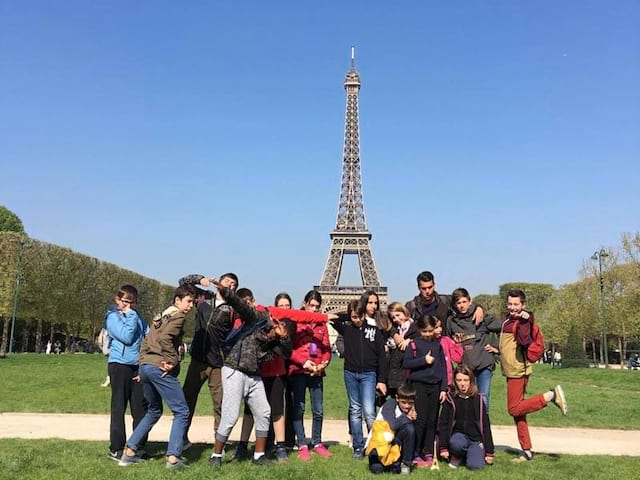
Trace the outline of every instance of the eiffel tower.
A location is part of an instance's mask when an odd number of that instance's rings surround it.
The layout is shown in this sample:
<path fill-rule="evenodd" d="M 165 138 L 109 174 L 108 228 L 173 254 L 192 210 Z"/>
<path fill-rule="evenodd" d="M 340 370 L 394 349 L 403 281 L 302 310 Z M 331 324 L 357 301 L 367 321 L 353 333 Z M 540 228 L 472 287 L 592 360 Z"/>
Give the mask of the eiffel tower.
<path fill-rule="evenodd" d="M 381 309 L 386 308 L 387 300 L 387 288 L 381 286 L 372 253 L 370 243 L 372 236 L 367 227 L 365 217 L 362 187 L 359 137 L 358 99 L 361 84 L 359 75 L 355 67 L 355 48 L 351 49 L 351 67 L 346 76 L 344 83 L 346 94 L 346 113 L 341 188 L 336 227 L 330 234 L 331 246 L 319 286 L 314 287 L 322 294 L 324 310 L 329 313 L 345 312 L 350 301 L 358 298 L 367 290 L 373 290 L 378 294 Z M 344 255 L 358 255 L 362 286 L 340 286 L 340 278 Z"/>

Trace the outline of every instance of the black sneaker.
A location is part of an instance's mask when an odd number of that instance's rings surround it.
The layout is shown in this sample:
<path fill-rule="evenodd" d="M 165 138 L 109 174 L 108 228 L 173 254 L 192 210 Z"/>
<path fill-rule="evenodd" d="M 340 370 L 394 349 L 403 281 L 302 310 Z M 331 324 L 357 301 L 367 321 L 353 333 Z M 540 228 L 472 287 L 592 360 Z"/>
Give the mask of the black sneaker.
<path fill-rule="evenodd" d="M 222 457 L 211 456 L 208 461 L 210 466 L 211 466 L 214 468 L 221 468 L 222 466 Z"/>
<path fill-rule="evenodd" d="M 288 456 L 287 451 L 285 447 L 278 447 L 276 450 L 276 458 L 278 462 L 283 463 L 288 461 Z"/>
<path fill-rule="evenodd" d="M 118 450 L 116 451 L 109 451 L 108 454 L 108 458 L 114 461 L 118 461 L 119 463 L 121 456 L 122 458 L 123 450 Z"/>
<path fill-rule="evenodd" d="M 119 461 L 118 465 L 121 466 L 125 467 L 131 465 L 143 462 L 145 461 L 137 455 L 131 456 L 126 455 L 126 453 L 123 453 Z"/>
<path fill-rule="evenodd" d="M 257 459 L 253 458 L 252 463 L 254 465 L 263 466 L 267 466 L 272 464 L 273 463 L 271 460 L 267 458 L 267 456 L 263 454 L 262 456 L 261 456 Z"/>
<path fill-rule="evenodd" d="M 245 442 L 239 442 L 236 447 L 234 454 L 234 460 L 237 461 L 243 461 L 247 459 L 248 449 L 248 444 Z"/>

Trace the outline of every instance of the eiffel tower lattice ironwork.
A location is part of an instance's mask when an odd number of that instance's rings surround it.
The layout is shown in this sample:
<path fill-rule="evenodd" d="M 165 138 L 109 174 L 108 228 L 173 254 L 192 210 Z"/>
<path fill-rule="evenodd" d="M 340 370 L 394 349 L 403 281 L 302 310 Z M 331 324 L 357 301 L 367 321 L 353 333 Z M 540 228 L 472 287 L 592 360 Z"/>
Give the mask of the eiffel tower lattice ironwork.
<path fill-rule="evenodd" d="M 323 309 L 329 313 L 344 312 L 351 300 L 356 299 L 367 290 L 374 290 L 379 296 L 381 308 L 385 308 L 387 303 L 387 288 L 381 286 L 370 245 L 372 236 L 368 229 L 365 218 L 361 174 L 358 101 L 361 83 L 359 75 L 355 67 L 354 49 L 352 47 L 351 58 L 351 67 L 346 76 L 344 83 L 346 94 L 346 113 L 341 188 L 336 227 L 330 234 L 331 246 L 319 286 L 314 287 L 323 295 Z M 362 286 L 340 286 L 340 277 L 345 255 L 358 255 Z"/>

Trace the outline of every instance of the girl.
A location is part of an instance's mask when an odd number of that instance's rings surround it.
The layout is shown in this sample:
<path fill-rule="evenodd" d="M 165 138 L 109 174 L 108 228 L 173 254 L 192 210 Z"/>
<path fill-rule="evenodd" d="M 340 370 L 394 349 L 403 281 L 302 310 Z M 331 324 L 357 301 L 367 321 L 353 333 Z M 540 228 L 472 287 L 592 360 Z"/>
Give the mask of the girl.
<path fill-rule="evenodd" d="M 314 452 L 325 458 L 330 457 L 330 453 L 322 443 L 321 438 L 323 418 L 323 378 L 331 357 L 329 335 L 326 323 L 297 323 L 296 337 L 293 346 L 288 373 L 293 396 L 294 410 L 293 423 L 299 449 L 298 454 L 301 461 L 310 461 L 310 455 L 309 448 L 307 444 L 303 420 L 304 416 L 306 390 L 309 389 L 311 400 L 313 417 L 312 426 L 312 443 Z M 315 290 L 311 290 L 304 297 L 304 310 L 312 312 L 319 312 L 322 300 L 320 293 Z"/>
<path fill-rule="evenodd" d="M 444 353 L 446 364 L 447 380 L 449 391 L 453 391 L 454 378 L 452 362 L 460 364 L 463 356 L 463 349 L 461 344 L 446 336 L 442 337 L 442 324 L 439 320 L 434 331 L 434 336 L 437 341 L 439 341 Z"/>
<path fill-rule="evenodd" d="M 353 451 L 353 458 L 358 461 L 364 457 L 364 440 L 362 426 L 363 415 L 369 432 L 376 417 L 375 407 L 376 395 L 376 390 L 386 396 L 386 388 L 385 381 L 386 375 L 385 342 L 383 334 L 372 317 L 377 309 L 377 295 L 372 292 L 365 292 L 355 305 L 351 302 L 348 309 L 349 317 L 341 321 L 335 321 L 331 324 L 344 338 L 345 349 L 344 380 L 349 401 L 349 428 L 352 435 Z"/>
<path fill-rule="evenodd" d="M 412 341 L 404 354 L 403 367 L 409 370 L 409 381 L 415 388 L 417 393 L 416 406 L 417 419 L 416 424 L 416 449 L 414 463 L 419 467 L 431 467 L 433 459 L 434 442 L 438 420 L 440 403 L 445 402 L 447 387 L 445 360 L 441 345 L 433 336 L 439 320 L 434 316 L 427 315 L 419 319 L 416 324 L 419 337 Z"/>
<path fill-rule="evenodd" d="M 494 448 L 488 413 L 481 395 L 478 390 L 473 373 L 468 366 L 458 366 L 455 370 L 455 394 L 447 396 L 447 400 L 443 407 L 439 425 L 440 453 L 441 457 L 449 460 L 449 467 L 456 468 L 464 462 L 470 470 L 482 469 L 485 464 L 493 465 L 494 455 Z"/>
<path fill-rule="evenodd" d="M 387 385 L 389 397 L 395 397 L 398 388 L 407 382 L 402 365 L 405 350 L 411 340 L 415 334 L 415 325 L 412 330 L 411 328 L 414 323 L 409 311 L 404 305 L 399 302 L 392 302 L 388 308 L 388 313 L 394 326 L 391 331 L 395 346 L 390 352 L 390 356 Z"/>
<path fill-rule="evenodd" d="M 140 458 L 136 453 L 141 443 L 162 415 L 163 399 L 172 411 L 174 416 L 167 449 L 167 468 L 181 468 L 186 466 L 181 456 L 183 449 L 183 441 L 189 418 L 189 409 L 178 378 L 180 357 L 179 348 L 182 342 L 183 329 L 186 314 L 192 309 L 195 293 L 191 287 L 183 286 L 174 290 L 174 303 L 154 319 L 147 335 L 142 342 L 139 373 L 148 407 L 147 412 L 130 437 L 118 465 L 125 466 L 140 462 Z"/>

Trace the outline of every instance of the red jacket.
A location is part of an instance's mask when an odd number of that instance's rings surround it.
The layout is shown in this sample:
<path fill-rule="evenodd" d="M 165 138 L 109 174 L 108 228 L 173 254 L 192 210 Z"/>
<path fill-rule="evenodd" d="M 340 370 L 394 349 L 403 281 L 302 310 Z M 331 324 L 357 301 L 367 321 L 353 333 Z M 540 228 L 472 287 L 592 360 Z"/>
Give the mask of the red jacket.
<path fill-rule="evenodd" d="M 331 353 L 328 329 L 325 321 L 324 323 L 297 323 L 296 337 L 294 341 L 288 375 L 301 374 L 309 373 L 303 369 L 303 365 L 308 359 L 318 364 L 331 361 Z M 315 348 L 315 356 L 312 355 Z M 323 371 L 322 376 L 326 375 Z"/>
<path fill-rule="evenodd" d="M 282 309 L 274 307 L 266 307 L 272 317 L 278 320 L 287 318 L 299 324 L 307 323 L 305 324 L 313 323 L 325 325 L 328 318 L 326 314 L 317 313 L 291 309 Z M 270 360 L 263 362 L 260 366 L 260 373 L 262 377 L 270 377 L 283 376 L 287 375 L 287 370 L 285 362 L 285 358 L 280 355 Z"/>

